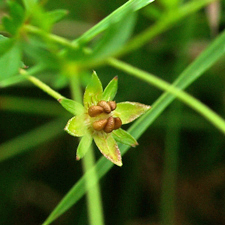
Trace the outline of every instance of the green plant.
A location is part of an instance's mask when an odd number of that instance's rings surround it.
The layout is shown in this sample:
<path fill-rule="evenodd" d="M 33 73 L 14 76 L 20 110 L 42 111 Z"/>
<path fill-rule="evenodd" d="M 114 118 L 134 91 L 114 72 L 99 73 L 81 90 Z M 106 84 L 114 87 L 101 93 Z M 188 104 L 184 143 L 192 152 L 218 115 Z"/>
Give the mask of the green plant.
<path fill-rule="evenodd" d="M 160 89 L 165 91 L 155 102 L 150 110 L 134 123 L 128 130 L 129 134 L 124 132 L 125 140 L 133 140 L 128 145 L 134 145 L 136 141 L 153 122 L 175 98 L 186 104 L 205 118 L 216 128 L 224 134 L 225 130 L 225 120 L 204 104 L 183 90 L 200 77 L 206 70 L 212 66 L 224 55 L 225 47 L 225 32 L 221 33 L 183 72 L 178 75 L 175 81 L 171 84 L 156 76 L 128 64 L 116 58 L 120 57 L 139 48 L 172 26 L 185 17 L 195 12 L 213 1 L 209 0 L 192 1 L 179 5 L 179 1 L 160 1 L 163 10 L 156 6 L 151 9 L 155 12 L 155 24 L 128 41 L 134 29 L 136 20 L 136 12 L 149 4 L 150 0 L 130 0 L 79 37 L 72 41 L 60 36 L 51 33 L 53 25 L 66 16 L 67 11 L 63 10 L 48 11 L 36 0 L 24 0 L 22 5 L 14 1 L 8 1 L 9 15 L 3 17 L 1 28 L 10 38 L 0 35 L 0 87 L 8 87 L 19 84 L 27 80 L 60 102 L 68 111 L 76 109 L 74 114 L 79 115 L 83 108 L 80 104 L 82 100 L 82 87 L 86 85 L 85 78 L 90 79 L 90 75 L 87 71 L 95 69 L 101 66 L 109 65 Z M 104 224 L 98 181 L 112 168 L 113 164 L 102 157 L 95 163 L 93 157 L 93 152 L 90 148 L 90 153 L 82 159 L 84 175 L 71 189 L 49 216 L 43 224 L 50 224 L 73 205 L 86 193 L 88 197 L 89 215 L 90 224 Z M 58 106 L 52 113 L 61 118 L 14 140 L 9 143 L 2 144 L 0 157 L 2 161 L 21 153 L 29 148 L 56 136 L 61 131 L 66 113 Z M 78 148 L 78 158 L 82 158 L 87 148 L 86 142 L 91 143 L 91 136 L 85 135 Z M 72 102 L 56 91 L 57 88 L 61 88 L 69 86 L 72 97 L 77 103 Z M 99 98 L 95 101 L 96 105 L 100 100 L 108 101 L 113 99 L 116 92 L 114 86 L 109 98 Z M 44 135 L 39 137 L 35 142 L 25 143 L 41 130 Z M 122 155 L 126 153 L 130 146 L 119 145 Z M 40 113 L 43 113 L 45 101 L 35 103 L 40 105 Z M 47 74 L 49 74 L 54 88 L 47 84 Z M 121 159 L 111 159 L 116 165 L 121 165 Z M 14 107 L 21 99 L 17 99 L 10 107 Z M 172 209 L 170 222 L 164 224 L 172 224 L 173 213 Z M 27 106 L 26 111 L 32 111 L 33 106 Z M 46 107 L 55 107 L 55 103 L 50 106 L 47 102 Z M 38 78 L 41 74 L 46 74 L 44 78 Z M 168 206 L 162 208 L 164 212 L 168 210 Z M 72 133 L 68 124 L 66 130 Z M 38 113 L 35 108 L 32 113 Z M 85 107 L 88 100 L 83 103 Z M 4 100 L 2 106 L 4 107 Z"/>

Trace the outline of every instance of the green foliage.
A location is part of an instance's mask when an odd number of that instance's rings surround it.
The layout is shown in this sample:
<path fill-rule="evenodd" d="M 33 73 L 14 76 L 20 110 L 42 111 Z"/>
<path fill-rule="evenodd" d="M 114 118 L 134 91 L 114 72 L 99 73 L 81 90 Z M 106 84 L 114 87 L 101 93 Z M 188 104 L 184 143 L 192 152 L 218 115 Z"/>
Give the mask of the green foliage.
<path fill-rule="evenodd" d="M 9 1 L 7 2 L 10 10 L 9 16 L 4 16 L 2 19 L 2 23 L 6 31 L 13 35 L 17 34 L 18 31 L 24 21 L 25 17 L 25 12 L 22 6 L 19 4 L 13 1 Z"/>
<path fill-rule="evenodd" d="M 80 1 L 80 6 L 77 2 L 43 1 L 31 0 L 15 1 L 11 0 L 6 3 L 0 3 L 0 7 L 5 6 L 7 11 L 2 18 L 0 41 L 0 113 L 1 131 L 0 160 L 3 166 L 5 160 L 21 159 L 17 156 L 41 145 L 42 148 L 30 153 L 32 159 L 24 160 L 20 167 L 29 164 L 27 171 L 37 171 L 33 166 L 39 160 L 44 162 L 38 168 L 45 167 L 45 160 L 51 159 L 57 150 L 64 156 L 59 162 L 60 168 L 66 168 L 71 164 L 79 171 L 79 163 L 75 162 L 75 151 L 77 147 L 76 160 L 82 159 L 84 173 L 68 192 L 74 173 L 63 171 L 63 178 L 56 176 L 61 186 L 66 176 L 71 181 L 63 186 L 56 187 L 55 190 L 63 188 L 65 195 L 48 217 L 43 224 L 50 224 L 74 205 L 87 193 L 88 198 L 89 218 L 90 224 L 103 225 L 103 220 L 99 190 L 95 189 L 98 182 L 115 165 L 122 166 L 122 156 L 132 147 L 137 146 L 135 150 L 129 152 L 133 159 L 124 158 L 124 166 L 119 170 L 124 180 L 111 184 L 114 191 L 123 189 L 119 196 L 117 216 L 106 217 L 106 224 L 125 224 L 135 216 L 140 214 L 138 210 L 132 212 L 136 199 L 132 200 L 130 196 L 140 192 L 135 189 L 138 170 L 156 168 L 148 158 L 163 158 L 165 163 L 162 181 L 163 189 L 160 210 L 155 206 L 157 211 L 161 210 L 162 224 L 174 224 L 176 190 L 182 182 L 176 185 L 180 178 L 187 183 L 186 173 L 192 178 L 196 171 L 199 177 L 207 171 L 213 170 L 215 165 L 218 167 L 224 163 L 223 155 L 225 126 L 223 101 L 224 85 L 223 73 L 224 69 L 225 39 L 225 31 L 209 39 L 209 29 L 217 29 L 208 25 L 206 16 L 200 9 L 215 1 L 211 0 L 186 1 L 168 0 L 160 0 L 148 6 L 151 0 L 131 0 L 116 9 L 116 3 L 112 1 L 101 9 L 96 9 L 100 3 Z M 91 125 L 95 119 L 88 116 L 88 108 L 97 104 L 100 100 L 112 101 L 117 94 L 118 101 L 123 100 L 110 115 L 121 118 L 123 124 L 129 123 L 144 113 L 127 131 L 120 129 L 115 130 L 109 135 L 104 132 L 93 131 Z M 67 10 L 62 9 L 54 10 L 58 4 L 69 4 L 70 18 L 75 19 L 83 13 L 83 20 L 96 24 L 79 36 L 79 27 L 76 23 L 72 25 L 66 20 L 58 26 L 54 26 L 68 15 Z M 79 145 L 67 136 L 57 139 L 63 132 L 63 128 L 69 118 L 68 112 L 75 116 L 68 121 L 65 130 L 70 134 L 81 139 Z M 198 40 L 207 40 L 208 47 L 196 56 L 193 49 Z M 96 162 L 89 158 L 93 151 L 92 141 L 93 139 L 103 156 Z M 54 101 L 45 100 L 37 90 L 30 87 L 30 82 L 56 100 Z M 112 10 L 113 5 L 115 10 L 97 24 L 95 19 L 104 17 L 101 13 L 103 8 Z M 42 150 L 49 140 L 55 140 L 50 146 L 51 152 L 46 158 Z M 181 104 L 175 107 L 172 103 L 176 98 L 199 114 L 194 113 Z M 124 99 L 139 101 L 152 106 L 151 111 L 149 106 L 134 102 L 123 102 Z M 56 35 L 65 24 L 69 24 L 68 28 L 63 30 L 63 36 Z M 70 88 L 72 99 L 63 97 L 58 91 L 67 95 Z M 7 215 L 11 210 L 0 206 L 0 210 Z M 78 209 L 84 207 L 76 207 L 76 219 L 82 214 Z M 98 71 L 101 81 L 94 71 L 91 78 L 89 69 Z M 152 156 L 152 149 L 157 149 L 158 156 Z M 104 90 L 102 86 L 107 80 L 111 80 Z M 5 182 L 11 174 L 9 173 L 1 179 Z M 7 166 L 14 168 L 12 161 L 8 161 Z M 21 172 L 22 181 L 28 175 Z M 164 158 L 159 150 L 165 148 Z M 12 180 L 9 187 L 18 185 Z M 204 224 L 205 220 L 200 216 L 200 224 Z M 183 90 L 193 84 L 188 90 L 191 95 Z M 62 221 L 66 224 L 73 224 L 73 221 Z M 112 196 L 107 187 L 107 193 L 103 195 Z M 148 189 L 161 190 L 160 186 Z M 161 97 L 157 89 L 164 91 Z M 29 122 L 29 117 L 35 115 L 34 119 Z M 79 224 L 87 223 L 81 218 Z M 82 90 L 85 90 L 82 104 Z M 28 113 L 27 117 L 17 115 Z M 116 188 L 123 181 L 123 187 Z M 156 76 L 146 71 L 154 71 Z M 51 123 L 45 121 L 54 118 Z M 139 144 L 135 140 L 141 137 Z M 150 179 L 147 170 L 145 176 Z M 64 37 L 72 37 L 72 41 Z M 208 125 L 202 118 L 210 122 Z M 118 76 L 120 85 L 118 90 Z M 57 91 L 50 87 L 57 87 Z M 158 141 L 153 140 L 156 135 Z M 115 59 L 120 56 L 122 60 Z M 38 96 L 39 100 L 32 98 Z M 100 114 L 99 119 L 104 117 Z M 6 113 L 1 111 L 11 111 Z"/>

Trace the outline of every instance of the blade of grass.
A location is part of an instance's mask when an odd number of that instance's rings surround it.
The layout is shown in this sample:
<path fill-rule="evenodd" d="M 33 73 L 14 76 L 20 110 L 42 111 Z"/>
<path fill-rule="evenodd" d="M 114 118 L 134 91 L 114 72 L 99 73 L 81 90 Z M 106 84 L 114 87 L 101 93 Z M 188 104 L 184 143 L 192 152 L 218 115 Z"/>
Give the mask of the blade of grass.
<path fill-rule="evenodd" d="M 128 53 L 137 49 L 141 47 L 147 43 L 155 37 L 171 28 L 172 26 L 176 24 L 181 20 L 191 14 L 199 10 L 205 6 L 216 0 L 200 0 L 196 1 L 192 1 L 185 4 L 177 9 L 173 9 L 175 10 L 167 13 L 159 20 L 152 26 L 142 32 L 127 43 L 122 50 L 117 53 L 117 57 Z"/>
<path fill-rule="evenodd" d="M 225 134 L 225 122 L 223 118 L 222 118 L 213 111 L 208 107 L 195 98 L 178 88 L 153 75 L 130 65 L 121 61 L 114 59 L 109 59 L 108 62 L 113 66 L 121 70 L 126 72 L 131 75 L 145 81 L 150 84 L 155 86 L 162 90 L 166 91 L 172 94 L 178 98 L 180 100 L 195 110 L 199 113 L 215 126 L 217 128 Z"/>
<path fill-rule="evenodd" d="M 66 122 L 65 119 L 57 119 L 55 120 L 50 122 L 44 125 L 32 130 L 29 132 L 6 142 L 0 145 L 0 162 L 23 153 L 30 150 L 35 147 L 58 136 L 63 133 L 63 126 L 64 128 Z"/>
<path fill-rule="evenodd" d="M 199 77 L 223 55 L 225 50 L 225 32 L 224 32 L 188 67 L 176 80 L 174 83 L 178 88 L 183 89 L 187 87 Z M 152 106 L 152 109 L 150 110 L 135 122 L 128 130 L 129 133 L 137 139 L 141 136 L 144 132 L 164 110 L 176 97 L 167 92 L 162 95 Z M 49 224 L 56 219 L 66 211 L 74 204 L 85 194 L 88 189 L 92 187 L 96 183 L 90 183 L 89 186 L 85 186 L 85 181 L 87 174 L 85 174 L 70 190 L 59 203 L 49 216 L 44 223 L 44 225 Z M 97 171 L 98 179 L 101 179 L 114 165 L 103 157 L 101 157 L 96 164 L 92 169 L 88 171 L 90 177 L 95 169 Z M 119 145 L 120 150 L 122 155 L 126 153 L 130 147 L 125 145 Z M 208 60 L 206 64 L 204 60 Z"/>
<path fill-rule="evenodd" d="M 86 32 L 81 36 L 75 40 L 74 39 L 73 44 L 77 44 L 84 43 L 89 41 L 97 35 L 109 27 L 111 23 L 111 21 L 118 21 L 122 18 L 121 17 L 127 9 L 133 8 L 133 11 L 136 11 L 144 7 L 150 3 L 154 1 L 155 0 L 130 0 L 128 1 L 120 7 L 118 8 L 108 16 L 101 21 L 93 27 Z"/>
<path fill-rule="evenodd" d="M 39 115 L 48 116 L 68 116 L 69 114 L 60 105 L 55 102 L 48 100 L 43 100 L 31 98 L 26 98 L 13 96 L 0 96 L 0 102 L 1 102 L 0 106 L 0 110 L 3 110 L 15 112 L 26 113 Z"/>

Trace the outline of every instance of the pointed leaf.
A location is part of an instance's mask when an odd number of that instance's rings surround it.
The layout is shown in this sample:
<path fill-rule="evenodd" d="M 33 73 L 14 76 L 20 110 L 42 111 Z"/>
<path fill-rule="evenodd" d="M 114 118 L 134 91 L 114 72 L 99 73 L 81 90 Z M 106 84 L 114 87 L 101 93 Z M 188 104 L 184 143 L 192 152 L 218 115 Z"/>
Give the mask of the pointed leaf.
<path fill-rule="evenodd" d="M 6 16 L 2 18 L 2 23 L 6 30 L 10 33 L 14 35 L 16 34 L 19 28 L 22 24 L 24 20 L 25 16 L 25 13 L 23 7 L 21 5 L 14 1 L 9 1 L 6 3 L 8 3 L 10 10 L 10 16 Z"/>
<path fill-rule="evenodd" d="M 102 86 L 102 84 L 97 75 L 96 72 L 93 72 L 92 77 L 90 82 L 87 86 L 85 90 L 84 97 L 84 104 L 85 108 L 87 108 L 92 105 L 96 105 L 101 99 L 103 91 Z"/>
<path fill-rule="evenodd" d="M 130 134 L 124 130 L 120 128 L 121 129 L 114 130 L 112 133 L 112 134 L 116 141 L 120 142 L 120 143 L 128 145 L 134 147 L 138 145 L 138 144 L 135 138 Z"/>
<path fill-rule="evenodd" d="M 62 99 L 60 99 L 58 100 L 61 105 L 68 111 L 74 115 L 82 115 L 80 114 L 84 113 L 84 109 L 83 105 L 78 102 L 75 101 L 70 99 L 64 98 Z"/>
<path fill-rule="evenodd" d="M 77 160 L 79 160 L 84 157 L 84 156 L 88 150 L 92 142 L 92 136 L 89 134 L 86 135 L 82 137 L 77 149 L 76 161 Z"/>
<path fill-rule="evenodd" d="M 70 135 L 78 137 L 84 136 L 86 133 L 85 116 L 86 115 L 78 115 L 80 116 L 76 116 L 70 119 L 67 124 L 65 128 L 64 128 Z"/>
<path fill-rule="evenodd" d="M 17 44 L 15 45 L 14 45 L 9 49 L 8 50 L 5 54 L 0 57 L 0 69 L 1 67 L 0 74 L 0 80 L 3 80 L 12 76 L 18 73 L 19 73 L 19 69 L 21 65 L 21 50 L 19 45 Z"/>
<path fill-rule="evenodd" d="M 144 7 L 150 3 L 154 1 L 155 0 L 130 0 L 128 1 L 118 8 L 105 18 L 98 23 L 93 27 L 86 32 L 81 36 L 78 39 L 74 40 L 74 43 L 81 43 L 90 41 L 92 38 L 106 29 L 110 26 L 112 20 L 116 20 L 119 21 L 123 15 L 123 12 L 127 10 L 129 8 L 133 8 L 133 11 L 136 11 Z"/>
<path fill-rule="evenodd" d="M 117 76 L 113 78 L 109 83 L 104 90 L 102 98 L 102 100 L 109 101 L 113 100 L 117 92 L 118 86 L 118 78 Z"/>
<path fill-rule="evenodd" d="M 107 134 L 103 132 L 97 132 L 93 137 L 96 144 L 99 149 L 104 156 L 115 164 L 119 166 L 122 166 L 122 163 L 121 154 L 119 150 L 118 146 L 116 142 L 112 136 L 112 134 Z"/>
<path fill-rule="evenodd" d="M 110 25 L 102 37 L 95 45 L 92 49 L 92 50 L 91 54 L 86 54 L 83 58 L 81 63 L 85 65 L 86 67 L 89 63 L 92 67 L 93 64 L 105 59 L 110 56 L 114 55 L 124 44 L 127 41 L 131 34 L 135 25 L 136 17 L 134 12 L 132 6 L 130 6 L 123 11 L 121 16 L 122 16 L 120 20 L 118 22 L 117 18 L 113 20 L 112 20 Z"/>
<path fill-rule="evenodd" d="M 0 47 L 1 45 L 0 52 L 0 56 L 1 56 L 6 53 L 9 49 L 13 47 L 15 41 L 14 39 L 10 39 L 6 37 L 5 37 L 2 35 L 0 35 Z"/>
<path fill-rule="evenodd" d="M 122 102 L 117 104 L 117 107 L 113 113 L 114 116 L 120 117 L 121 121 L 122 119 L 122 124 L 126 124 L 131 122 L 140 116 L 144 113 L 151 108 L 150 106 L 135 102 Z"/>
<path fill-rule="evenodd" d="M 23 0 L 23 3 L 27 11 L 31 11 L 36 4 L 37 4 L 38 0 Z"/>

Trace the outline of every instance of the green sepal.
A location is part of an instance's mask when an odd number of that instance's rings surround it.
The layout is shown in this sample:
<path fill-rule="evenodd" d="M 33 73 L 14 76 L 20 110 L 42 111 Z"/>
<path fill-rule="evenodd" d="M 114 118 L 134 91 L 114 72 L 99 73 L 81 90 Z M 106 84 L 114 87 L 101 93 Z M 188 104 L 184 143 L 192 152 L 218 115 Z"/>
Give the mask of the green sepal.
<path fill-rule="evenodd" d="M 31 12 L 35 5 L 37 4 L 38 0 L 23 0 L 23 3 L 26 9 L 26 11 L 27 11 Z"/>
<path fill-rule="evenodd" d="M 58 102 L 68 111 L 74 115 L 82 115 L 80 114 L 84 113 L 84 109 L 83 105 L 78 102 L 75 101 L 70 99 L 64 98 L 63 99 L 59 99 Z"/>
<path fill-rule="evenodd" d="M 67 131 L 70 135 L 78 137 L 84 136 L 87 132 L 87 131 L 85 123 L 85 115 L 77 115 L 79 116 L 72 117 L 67 123 L 66 128 L 65 126 L 64 130 Z"/>
<path fill-rule="evenodd" d="M 118 86 L 118 78 L 117 76 L 113 78 L 109 83 L 104 90 L 102 98 L 102 100 L 109 101 L 113 100 L 117 92 Z"/>
<path fill-rule="evenodd" d="M 91 147 L 92 139 L 93 139 L 91 135 L 90 134 L 86 134 L 86 135 L 82 137 L 78 146 L 76 156 L 76 160 L 79 160 L 84 157 L 84 156 L 89 149 L 90 145 Z"/>
<path fill-rule="evenodd" d="M 134 147 L 138 145 L 138 143 L 134 137 L 130 134 L 124 130 L 120 128 L 121 129 L 114 130 L 112 133 L 114 139 L 115 137 L 115 140 L 123 144 L 128 145 Z"/>
<path fill-rule="evenodd" d="M 103 132 L 95 132 L 97 133 L 93 135 L 94 140 L 101 153 L 108 159 L 115 164 L 119 166 L 122 166 L 122 162 L 121 155 L 120 151 L 116 142 L 112 136 L 112 134 L 107 134 Z"/>
<path fill-rule="evenodd" d="M 117 104 L 117 107 L 114 112 L 113 110 L 113 115 L 120 118 L 122 120 L 122 124 L 126 124 L 131 122 L 140 116 L 152 107 L 150 106 L 135 102 L 130 102 L 126 101 L 128 102 L 122 102 Z"/>
<path fill-rule="evenodd" d="M 94 71 L 92 75 L 91 81 L 90 82 L 87 86 L 85 90 L 84 96 L 84 100 L 83 100 L 85 108 L 89 108 L 91 105 L 95 105 L 101 100 L 103 91 L 102 84 L 97 75 L 95 71 Z"/>

